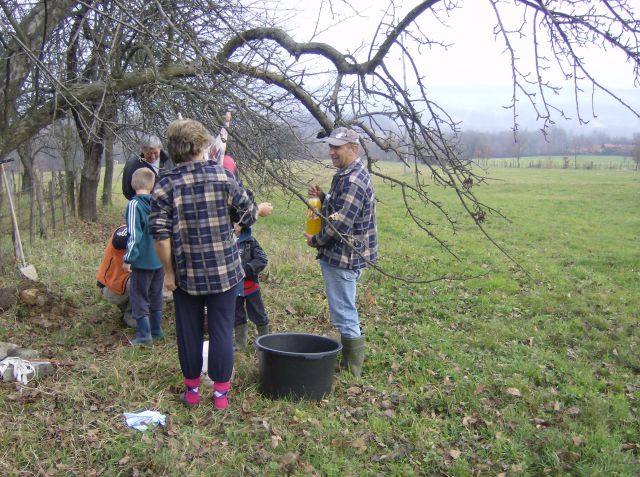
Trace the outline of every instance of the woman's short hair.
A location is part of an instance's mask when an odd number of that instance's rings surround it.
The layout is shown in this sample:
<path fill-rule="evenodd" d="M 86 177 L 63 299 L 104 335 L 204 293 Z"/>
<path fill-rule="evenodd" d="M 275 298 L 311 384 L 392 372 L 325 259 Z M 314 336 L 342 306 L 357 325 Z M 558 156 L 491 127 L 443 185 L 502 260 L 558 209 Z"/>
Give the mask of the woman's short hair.
<path fill-rule="evenodd" d="M 166 133 L 168 145 L 168 151 L 170 156 L 176 164 L 191 161 L 193 157 L 209 147 L 211 135 L 201 123 L 192 119 L 179 119 L 169 124 Z"/>

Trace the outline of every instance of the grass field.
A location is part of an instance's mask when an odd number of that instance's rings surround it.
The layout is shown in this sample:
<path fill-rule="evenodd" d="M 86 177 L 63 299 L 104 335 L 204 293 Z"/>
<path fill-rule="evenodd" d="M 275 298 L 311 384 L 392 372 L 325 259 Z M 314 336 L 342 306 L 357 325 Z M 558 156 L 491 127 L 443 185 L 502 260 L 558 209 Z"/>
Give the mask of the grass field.
<path fill-rule="evenodd" d="M 637 407 L 640 396 L 639 314 L 640 262 L 638 208 L 640 174 L 628 170 L 491 169 L 492 182 L 475 190 L 482 200 L 501 210 L 511 221 L 488 215 L 486 229 L 520 265 L 515 265 L 484 238 L 446 192 L 434 187 L 433 197 L 448 206 L 458 223 L 455 231 L 431 209 L 423 212 L 460 261 L 419 231 L 407 218 L 396 192 L 377 182 L 381 268 L 388 274 L 417 279 L 450 278 L 427 284 L 411 284 L 368 270 L 359 288 L 359 303 L 370 350 L 362 379 L 338 373 L 332 392 L 322 402 L 271 400 L 260 395 L 256 351 L 236 352 L 236 371 L 230 409 L 220 414 L 207 404 L 191 411 L 177 401 L 181 385 L 171 306 L 166 312 L 166 342 L 138 350 L 125 345 L 131 330 L 121 327 L 117 310 L 98 299 L 94 276 L 109 232 L 122 218 L 124 199 L 102 214 L 101 225 L 78 224 L 61 237 L 25 250 L 48 287 L 78 305 L 76 314 L 63 321 L 20 305 L 0 315 L 0 339 L 40 348 L 46 356 L 63 362 L 54 376 L 34 381 L 21 390 L 9 383 L 0 384 L 0 472 L 4 475 L 110 475 L 535 476 L 634 476 L 639 474 L 640 430 Z M 275 203 L 275 215 L 259 222 L 253 230 L 271 260 L 263 278 L 263 293 L 274 330 L 332 334 L 319 268 L 303 239 L 304 205 L 276 195 L 258 198 Z M 142 433 L 125 427 L 122 412 L 155 409 L 167 415 L 167 426 Z M 401 175 L 401 170 L 385 164 L 386 173 Z M 1 276 L 7 277 L 14 272 L 4 263 Z M 328 188 L 329 176 L 324 174 L 319 183 Z"/>

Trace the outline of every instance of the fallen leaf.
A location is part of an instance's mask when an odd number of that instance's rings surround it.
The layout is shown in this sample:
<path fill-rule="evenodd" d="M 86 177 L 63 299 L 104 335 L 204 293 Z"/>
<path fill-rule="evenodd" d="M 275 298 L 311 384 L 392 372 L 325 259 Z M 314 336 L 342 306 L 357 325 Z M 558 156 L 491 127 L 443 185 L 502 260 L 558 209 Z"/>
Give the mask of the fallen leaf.
<path fill-rule="evenodd" d="M 118 461 L 118 465 L 120 466 L 124 466 L 125 465 L 129 462 L 131 456 L 127 455 Z"/>
<path fill-rule="evenodd" d="M 358 386 L 352 386 L 347 389 L 347 392 L 348 394 L 353 396 L 361 394 L 362 392 L 361 388 Z"/>
<path fill-rule="evenodd" d="M 521 397 L 521 391 L 516 388 L 507 388 L 506 391 L 507 394 L 517 397 Z"/>
<path fill-rule="evenodd" d="M 360 437 L 358 437 L 352 442 L 351 446 L 356 449 L 356 454 L 361 455 L 359 454 L 363 454 L 366 451 L 367 447 L 366 443 L 364 439 Z"/>
<path fill-rule="evenodd" d="M 561 461 L 568 462 L 577 462 L 580 458 L 580 454 L 576 453 L 577 452 L 565 451 L 556 451 L 556 454 Z"/>
<path fill-rule="evenodd" d="M 478 421 L 477 417 L 465 415 L 463 418 L 462 422 L 463 426 L 467 427 L 475 425 Z"/>
<path fill-rule="evenodd" d="M 580 408 L 576 407 L 569 407 L 571 408 L 567 408 L 566 413 L 571 417 L 576 417 L 580 415 L 581 413 L 581 412 Z"/>
<path fill-rule="evenodd" d="M 575 446 L 579 446 L 583 443 L 583 439 L 579 436 L 572 436 L 572 440 Z"/>
<path fill-rule="evenodd" d="M 452 449 L 448 451 L 449 456 L 454 459 L 457 459 L 461 456 L 461 452 L 458 450 L 456 449 Z"/>
<path fill-rule="evenodd" d="M 548 427 L 552 425 L 547 421 L 543 419 L 539 418 L 533 418 L 532 421 L 538 429 Z"/>
<path fill-rule="evenodd" d="M 300 456 L 296 453 L 288 452 L 287 453 L 283 455 L 282 462 L 283 465 L 289 465 L 297 461 L 299 457 Z"/>
<path fill-rule="evenodd" d="M 271 438 L 271 448 L 274 449 L 277 447 L 282 440 L 282 439 L 280 436 L 276 435 L 272 435 Z"/>

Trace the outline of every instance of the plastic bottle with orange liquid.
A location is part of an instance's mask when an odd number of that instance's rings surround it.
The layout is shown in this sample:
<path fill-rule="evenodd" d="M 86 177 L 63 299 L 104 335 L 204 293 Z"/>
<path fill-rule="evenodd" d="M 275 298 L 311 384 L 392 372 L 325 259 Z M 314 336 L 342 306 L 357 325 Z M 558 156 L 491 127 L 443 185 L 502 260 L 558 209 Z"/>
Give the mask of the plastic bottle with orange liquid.
<path fill-rule="evenodd" d="M 310 197 L 308 201 L 312 208 L 308 208 L 307 214 L 306 225 L 306 233 L 310 235 L 314 235 L 320 232 L 322 224 L 321 218 L 319 214 L 321 207 L 321 200 L 317 197 Z"/>

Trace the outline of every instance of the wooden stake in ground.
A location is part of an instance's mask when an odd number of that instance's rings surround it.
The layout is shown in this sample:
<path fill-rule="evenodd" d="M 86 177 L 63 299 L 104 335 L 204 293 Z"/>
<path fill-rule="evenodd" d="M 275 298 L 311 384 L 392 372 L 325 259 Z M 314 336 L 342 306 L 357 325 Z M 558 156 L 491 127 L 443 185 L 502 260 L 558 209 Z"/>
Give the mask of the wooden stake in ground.
<path fill-rule="evenodd" d="M 16 258 L 20 265 L 20 272 L 27 278 L 34 281 L 39 280 L 34 265 L 27 265 L 25 258 L 18 226 L 18 222 L 16 217 L 11 190 L 4 168 L 4 163 L 12 161 L 12 159 L 8 160 L 4 160 L 0 160 L 0 173 L 4 182 L 9 202 L 14 235 L 16 238 L 16 247 L 14 248 L 16 252 Z"/>

